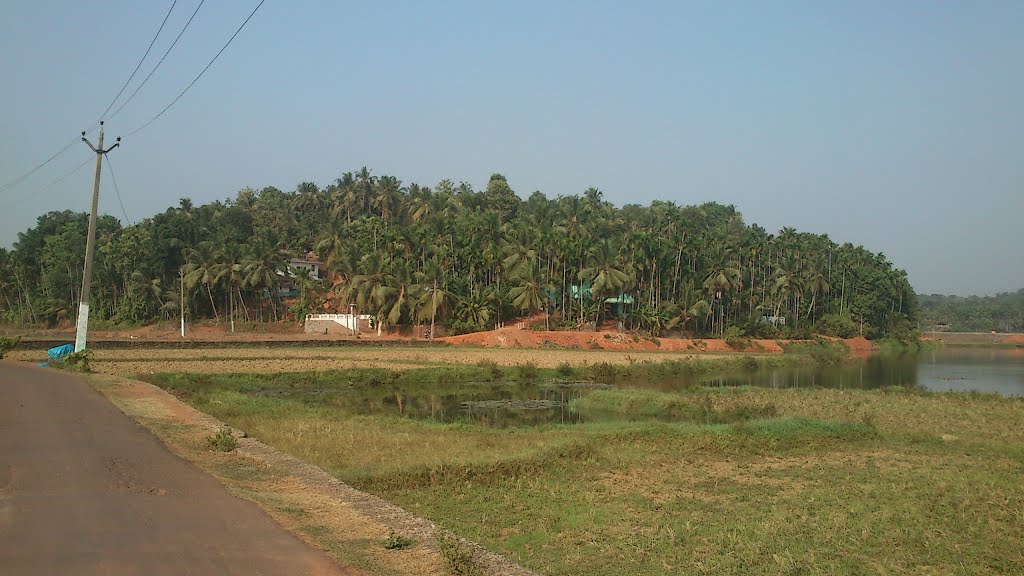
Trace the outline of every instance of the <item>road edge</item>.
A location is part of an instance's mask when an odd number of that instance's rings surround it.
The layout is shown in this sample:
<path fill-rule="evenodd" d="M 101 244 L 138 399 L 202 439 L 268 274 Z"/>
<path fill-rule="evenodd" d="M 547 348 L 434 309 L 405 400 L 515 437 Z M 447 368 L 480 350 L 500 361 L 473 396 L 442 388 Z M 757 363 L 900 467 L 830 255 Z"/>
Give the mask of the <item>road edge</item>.
<path fill-rule="evenodd" d="M 88 383 L 129 417 L 152 432 L 171 451 L 214 477 L 237 496 L 255 503 L 278 523 L 301 539 L 324 551 L 341 564 L 353 564 L 374 574 L 450 574 L 450 557 L 455 556 L 470 562 L 479 574 L 519 576 L 538 576 L 534 572 L 467 539 L 458 536 L 379 497 L 357 490 L 318 467 L 265 444 L 188 405 L 164 390 L 151 384 L 123 377 L 101 374 L 88 374 Z M 223 473 L 224 461 L 233 457 L 257 464 L 266 474 L 284 473 L 288 479 L 301 485 L 305 495 L 316 497 L 315 510 L 305 510 L 301 518 L 295 518 L 283 510 L 288 508 L 271 504 L 289 500 L 289 494 L 260 492 L 260 497 L 254 497 L 253 482 Z M 323 516 L 333 511 L 351 512 L 347 519 L 367 524 L 361 530 L 379 536 L 377 541 L 362 540 L 362 553 L 349 545 L 338 546 L 338 542 L 352 542 L 343 534 L 322 534 L 318 529 L 331 523 Z M 215 452 L 206 447 L 206 438 L 224 429 L 229 429 L 238 447 L 228 454 Z M 385 550 L 381 542 L 390 533 L 416 540 L 417 545 L 408 550 Z M 438 537 L 449 540 L 444 552 L 438 544 Z M 457 543 L 458 550 L 451 550 L 452 542 Z"/>

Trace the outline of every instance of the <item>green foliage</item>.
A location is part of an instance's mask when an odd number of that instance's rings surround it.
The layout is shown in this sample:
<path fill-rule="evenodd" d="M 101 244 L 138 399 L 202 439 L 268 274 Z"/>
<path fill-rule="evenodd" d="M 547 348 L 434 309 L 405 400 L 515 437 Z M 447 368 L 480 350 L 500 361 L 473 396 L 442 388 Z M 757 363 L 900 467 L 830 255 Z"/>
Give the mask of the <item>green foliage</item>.
<path fill-rule="evenodd" d="M 973 296 L 965 297 L 958 296 L 928 295 L 918 296 L 921 313 L 922 329 L 927 332 L 935 329 L 962 332 L 1019 332 L 1024 331 L 1024 288 L 1016 292 L 984 297 Z"/>
<path fill-rule="evenodd" d="M 818 319 L 814 326 L 814 331 L 819 334 L 841 338 L 852 338 L 858 334 L 858 325 L 848 316 L 841 316 L 838 314 L 827 314 Z"/>
<path fill-rule="evenodd" d="M 477 361 L 476 366 L 484 370 L 484 374 L 485 378 L 494 381 L 501 379 L 504 374 L 504 371 L 495 361 L 488 359 Z"/>
<path fill-rule="evenodd" d="M 73 372 L 87 373 L 91 372 L 91 361 L 93 357 L 93 353 L 91 349 L 86 348 L 79 352 L 75 352 L 70 354 L 51 364 L 56 367 Z"/>
<path fill-rule="evenodd" d="M 183 310 L 194 320 L 264 322 L 330 309 L 371 315 L 382 330 L 399 324 L 447 328 L 450 334 L 483 329 L 529 317 L 531 325 L 562 329 L 603 328 L 607 320 L 656 338 L 669 331 L 697 337 L 722 337 L 731 326 L 753 335 L 771 335 L 777 327 L 798 338 L 829 314 L 851 319 L 866 337 L 887 336 L 917 321 L 917 301 L 904 272 L 895 268 L 884 256 L 850 244 L 837 245 L 825 236 L 784 229 L 775 235 L 745 223 L 736 208 L 711 202 L 691 207 L 656 201 L 647 206 L 613 206 L 593 187 L 582 194 L 549 198 L 539 191 L 523 202 L 504 176 L 494 173 L 483 192 L 443 179 L 433 189 L 362 169 L 325 186 L 303 181 L 291 192 L 271 187 L 240 190 L 234 199 L 196 206 L 189 199 L 125 229 L 112 217 L 101 218 L 93 292 L 95 318 L 122 324 L 136 324 L 177 317 Z M 67 326 L 74 318 L 86 230 L 86 214 L 67 211 L 47 213 L 20 236 L 12 251 L 0 250 L 0 317 L 18 322 Z M 321 282 L 288 264 L 313 252 L 321 261 Z"/>
<path fill-rule="evenodd" d="M 207 438 L 207 442 L 210 448 L 217 451 L 226 452 L 230 452 L 236 449 L 238 445 L 237 440 L 228 427 L 224 427 L 212 435 Z"/>
<path fill-rule="evenodd" d="M 776 406 L 769 404 L 734 404 L 726 408 L 716 408 L 710 402 L 708 396 L 695 396 L 691 394 L 666 393 L 649 390 L 631 390 L 615 389 L 611 390 L 596 390 L 574 401 L 572 405 L 573 409 L 584 413 L 591 412 L 616 413 L 634 419 L 642 417 L 647 418 L 673 420 L 703 424 L 717 424 L 741 422 L 762 418 L 770 418 L 779 414 Z"/>
<path fill-rule="evenodd" d="M 849 348 L 841 342 L 824 339 L 819 339 L 795 343 L 783 344 L 783 348 L 787 354 L 799 354 L 807 357 L 817 364 L 826 365 L 832 365 L 844 363 L 850 360 L 850 355 Z"/>
<path fill-rule="evenodd" d="M 536 381 L 538 377 L 538 369 L 537 365 L 531 362 L 521 364 L 517 365 L 517 377 L 520 382 L 524 382 L 531 383 Z"/>
<path fill-rule="evenodd" d="M 0 359 L 3 359 L 6 353 L 16 348 L 20 340 L 20 336 L 15 338 L 0 337 Z"/>
<path fill-rule="evenodd" d="M 453 576 L 482 576 L 487 573 L 475 558 L 475 553 L 472 548 L 462 542 L 458 537 L 441 531 L 437 538 L 438 547 L 446 566 Z"/>
<path fill-rule="evenodd" d="M 727 345 L 736 350 L 741 350 L 745 349 L 748 342 L 746 338 L 745 331 L 741 328 L 737 326 L 729 326 L 723 333 L 723 337 Z"/>
<path fill-rule="evenodd" d="M 392 530 L 391 529 L 388 536 L 383 543 L 383 547 L 388 550 L 404 550 L 412 547 L 416 542 L 415 540 L 409 537 L 401 535 Z"/>
<path fill-rule="evenodd" d="M 876 573 L 882 558 L 889 573 L 916 573 L 923 565 L 951 575 L 973 566 L 976 573 L 1021 574 L 1019 550 L 1024 417 L 1019 399 L 972 395 L 926 394 L 903 388 L 868 390 L 706 388 L 632 403 L 653 416 L 567 425 L 506 429 L 418 421 L 402 416 L 367 415 L 324 394 L 282 397 L 252 394 L 261 387 L 319 388 L 331 383 L 346 391 L 350 379 L 357 388 L 371 375 L 381 382 L 427 381 L 442 371 L 391 373 L 369 369 L 352 372 L 237 375 L 217 374 L 157 378 L 199 408 L 252 433 L 271 445 L 317 465 L 343 481 L 395 503 L 545 574 L 643 575 L 701 573 L 739 575 Z M 470 547 L 450 538 L 438 545 L 451 572 L 469 574 L 483 564 Z M 678 402 L 680 411 L 704 410 L 729 423 L 709 424 L 670 420 L 659 408 Z M 485 369 L 474 366 L 444 367 L 447 380 L 469 382 Z M 786 553 L 765 558 L 765 540 Z M 401 458 L 381 458 L 381 445 Z M 794 360 L 790 355 L 756 361 Z M 794 522 L 794 518 L 814 518 L 814 523 Z M 775 417 L 758 418 L 775 407 Z M 707 361 L 710 367 L 733 359 Z"/>

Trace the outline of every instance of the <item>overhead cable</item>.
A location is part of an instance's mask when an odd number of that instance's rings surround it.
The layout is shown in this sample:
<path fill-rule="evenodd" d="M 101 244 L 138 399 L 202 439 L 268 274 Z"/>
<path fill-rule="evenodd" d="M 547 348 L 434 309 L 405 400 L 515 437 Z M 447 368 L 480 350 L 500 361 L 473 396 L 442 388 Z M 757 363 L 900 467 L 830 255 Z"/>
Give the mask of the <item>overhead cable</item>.
<path fill-rule="evenodd" d="M 103 120 L 122 94 L 141 67 L 166 24 L 166 23 L 176 4 L 177 0 L 174 0 L 170 8 L 166 14 L 161 24 L 146 50 L 144 54 L 131 74 L 112 101 L 100 116 L 100 120 Z"/>
<path fill-rule="evenodd" d="M 121 197 L 115 175 L 108 155 L 104 154 L 103 156 L 106 161 L 107 165 L 115 191 L 116 195 L 124 216 L 126 225 L 131 225 L 132 223 L 126 212 L 124 204 Z"/>
<path fill-rule="evenodd" d="M 110 114 L 109 118 L 113 118 L 131 102 L 136 95 L 152 76 L 164 61 L 176 45 L 184 33 L 189 27 L 199 10 L 205 2 L 205 0 L 201 0 L 186 23 L 170 46 L 165 52 L 155 66 L 127 99 L 115 110 Z"/>
<path fill-rule="evenodd" d="M 150 125 L 168 111 L 206 72 L 227 48 L 256 13 L 266 0 L 261 0 L 250 14 L 213 58 L 206 66 L 185 89 L 180 92 L 168 105 L 152 118 L 134 130 L 128 133 L 126 138 L 136 134 Z"/>

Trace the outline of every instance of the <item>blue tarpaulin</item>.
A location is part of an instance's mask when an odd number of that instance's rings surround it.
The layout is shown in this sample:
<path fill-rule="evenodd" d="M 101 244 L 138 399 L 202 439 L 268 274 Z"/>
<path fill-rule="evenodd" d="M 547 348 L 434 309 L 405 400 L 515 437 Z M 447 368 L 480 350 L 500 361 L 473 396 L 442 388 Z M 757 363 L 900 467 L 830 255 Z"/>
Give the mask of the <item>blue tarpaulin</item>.
<path fill-rule="evenodd" d="M 50 348 L 47 353 L 50 360 L 46 362 L 39 364 L 41 366 L 48 366 L 50 361 L 59 361 L 68 355 L 74 352 L 74 344 L 66 344 Z"/>

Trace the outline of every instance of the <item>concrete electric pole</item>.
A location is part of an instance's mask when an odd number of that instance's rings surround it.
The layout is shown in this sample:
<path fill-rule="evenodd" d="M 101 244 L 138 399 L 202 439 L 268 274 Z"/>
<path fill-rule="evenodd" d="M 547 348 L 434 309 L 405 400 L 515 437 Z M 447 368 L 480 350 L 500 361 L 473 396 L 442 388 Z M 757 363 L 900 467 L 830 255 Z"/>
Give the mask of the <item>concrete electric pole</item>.
<path fill-rule="evenodd" d="M 117 143 L 104 151 L 103 146 L 104 138 L 103 123 L 101 120 L 98 141 L 98 146 L 93 146 L 85 136 L 85 132 L 82 132 L 82 139 L 96 154 L 96 163 L 92 201 L 87 240 L 81 299 L 77 321 L 75 348 L 75 352 L 80 352 L 86 348 L 89 310 L 89 302 L 91 279 L 95 249 L 98 203 L 102 161 L 105 154 L 119 146 L 121 138 L 117 137 Z"/>

